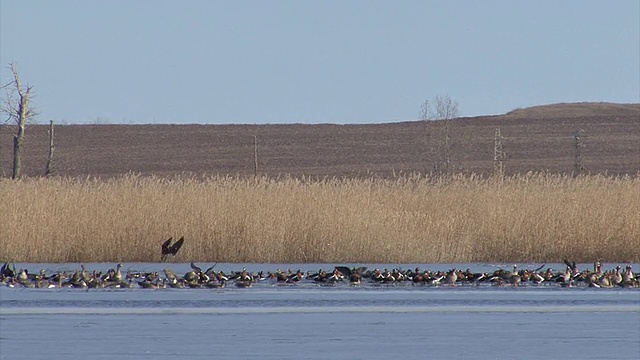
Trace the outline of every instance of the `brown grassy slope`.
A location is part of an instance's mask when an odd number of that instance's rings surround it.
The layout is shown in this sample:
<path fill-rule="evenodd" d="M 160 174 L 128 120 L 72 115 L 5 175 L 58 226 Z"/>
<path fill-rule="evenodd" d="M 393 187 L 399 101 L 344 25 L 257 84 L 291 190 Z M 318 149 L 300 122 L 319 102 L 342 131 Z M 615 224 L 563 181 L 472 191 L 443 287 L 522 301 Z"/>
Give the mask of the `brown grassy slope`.
<path fill-rule="evenodd" d="M 622 104 L 601 102 L 597 103 L 581 102 L 583 103 L 564 103 L 535 106 L 527 108 L 520 108 L 509 112 L 505 115 L 510 117 L 529 118 L 554 117 L 577 117 L 602 115 L 606 116 L 611 115 L 636 115 L 640 114 L 640 104 Z"/>
<path fill-rule="evenodd" d="M 445 122 L 415 122 L 357 125 L 303 124 L 283 125 L 60 125 L 55 129 L 56 165 L 59 174 L 65 176 L 81 176 L 90 175 L 110 177 L 132 172 L 148 175 L 167 176 L 182 173 L 248 175 L 253 174 L 254 135 L 259 139 L 259 173 L 271 176 L 281 175 L 330 177 L 357 176 L 372 173 L 385 177 L 400 173 L 441 171 L 445 150 Z M 553 105 L 518 110 L 501 116 L 462 118 L 450 122 L 452 172 L 491 174 L 493 167 L 494 130 L 499 126 L 504 137 L 503 143 L 508 159 L 506 163 L 507 174 L 541 171 L 569 173 L 573 170 L 574 152 L 572 134 L 583 129 L 583 166 L 590 173 L 634 174 L 640 171 L 640 105 L 582 103 Z M 27 127 L 23 163 L 23 173 L 30 176 L 43 174 L 48 148 L 47 125 L 35 125 Z M 11 137 L 15 128 L 4 124 L 0 129 L 0 175 L 8 176 L 11 172 Z"/>

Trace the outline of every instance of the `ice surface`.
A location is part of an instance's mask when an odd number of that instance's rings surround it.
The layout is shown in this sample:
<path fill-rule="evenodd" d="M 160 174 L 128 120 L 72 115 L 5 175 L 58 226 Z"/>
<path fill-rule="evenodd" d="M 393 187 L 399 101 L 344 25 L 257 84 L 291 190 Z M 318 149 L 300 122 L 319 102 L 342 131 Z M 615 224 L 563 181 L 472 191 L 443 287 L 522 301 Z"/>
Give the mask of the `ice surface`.
<path fill-rule="evenodd" d="M 309 286 L 271 286 L 264 285 L 246 289 L 231 287 L 224 289 L 118 289 L 107 290 L 0 288 L 0 359 L 322 359 L 640 359 L 640 289 L 603 289 L 544 287 L 415 287 L 411 286 L 367 288 Z M 62 268 L 77 269 L 77 264 L 30 264 L 27 268 L 39 270 L 41 265 L 57 271 Z M 289 267 L 289 265 L 247 265 L 247 269 L 264 270 Z M 156 269 L 167 264 L 126 264 L 125 267 Z M 188 264 L 170 264 L 176 272 L 188 270 Z M 88 269 L 113 267 L 113 264 L 87 264 Z M 446 265 L 418 265 L 422 268 L 445 269 Z M 487 265 L 474 265 L 473 271 L 486 271 Z M 302 267 L 308 269 L 332 266 L 320 264 Z M 229 264 L 225 271 L 244 266 Z"/>

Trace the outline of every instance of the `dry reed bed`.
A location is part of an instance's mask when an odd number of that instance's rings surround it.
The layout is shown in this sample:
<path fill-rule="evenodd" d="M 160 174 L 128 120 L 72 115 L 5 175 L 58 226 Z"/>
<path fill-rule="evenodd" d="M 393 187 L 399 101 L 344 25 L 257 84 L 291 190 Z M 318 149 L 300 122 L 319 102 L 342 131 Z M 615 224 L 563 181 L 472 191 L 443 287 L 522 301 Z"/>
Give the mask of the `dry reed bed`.
<path fill-rule="evenodd" d="M 640 258 L 640 176 L 616 178 L 603 176 L 569 177 L 545 174 L 529 174 L 499 180 L 470 177 L 432 178 L 415 175 L 390 180 L 374 179 L 332 179 L 326 180 L 282 179 L 184 178 L 170 179 L 130 176 L 109 180 L 51 178 L 32 178 L 15 181 L 0 179 L 0 260 L 35 262 L 154 262 L 159 260 L 161 243 L 170 236 L 186 236 L 185 245 L 173 261 L 297 263 L 337 263 L 557 262 L 566 257 L 579 262 L 598 260 L 636 263 Z"/>

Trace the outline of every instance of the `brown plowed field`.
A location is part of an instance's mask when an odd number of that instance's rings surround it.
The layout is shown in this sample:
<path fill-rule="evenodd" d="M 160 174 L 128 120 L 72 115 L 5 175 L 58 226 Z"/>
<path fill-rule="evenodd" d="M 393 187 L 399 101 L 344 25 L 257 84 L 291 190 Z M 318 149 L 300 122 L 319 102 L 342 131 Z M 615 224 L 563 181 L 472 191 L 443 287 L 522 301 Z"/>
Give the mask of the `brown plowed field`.
<path fill-rule="evenodd" d="M 56 125 L 55 130 L 55 154 L 57 174 L 64 176 L 87 176 L 111 177 L 133 172 L 145 175 L 168 176 L 185 173 L 213 175 L 252 175 L 254 171 L 254 135 L 258 142 L 259 173 L 274 176 L 350 177 L 375 175 L 386 177 L 404 173 L 443 173 L 447 151 L 450 159 L 449 173 L 493 173 L 494 140 L 495 128 L 500 128 L 507 157 L 505 164 L 507 174 L 541 171 L 556 173 L 572 173 L 576 151 L 573 134 L 582 129 L 582 165 L 586 173 L 635 174 L 640 171 L 640 105 L 570 104 L 517 110 L 502 116 L 463 118 L 450 121 L 423 121 L 361 125 L 303 124 L 281 125 Z M 43 174 L 48 150 L 48 125 L 32 125 L 27 127 L 23 163 L 23 174 L 33 176 Z M 0 129 L 0 176 L 11 175 L 12 137 L 16 126 L 2 125 Z M 449 147 L 445 142 L 448 127 Z"/>

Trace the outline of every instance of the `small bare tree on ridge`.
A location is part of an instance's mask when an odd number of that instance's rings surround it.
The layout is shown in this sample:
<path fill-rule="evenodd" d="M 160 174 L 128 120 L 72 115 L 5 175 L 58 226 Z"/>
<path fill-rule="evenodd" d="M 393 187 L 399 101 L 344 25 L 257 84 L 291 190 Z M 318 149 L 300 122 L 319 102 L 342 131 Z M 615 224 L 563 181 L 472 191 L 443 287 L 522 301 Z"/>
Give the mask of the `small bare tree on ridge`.
<path fill-rule="evenodd" d="M 448 95 L 443 95 L 439 94 L 434 96 L 432 100 L 426 100 L 421 104 L 420 118 L 423 120 L 448 120 L 456 118 L 459 116 L 459 106 L 457 101 L 453 99 Z"/>
<path fill-rule="evenodd" d="M 443 173 L 449 175 L 451 164 L 451 139 L 450 126 L 449 121 L 459 116 L 459 106 L 457 101 L 452 99 L 449 95 L 445 95 L 437 94 L 431 101 L 427 99 L 421 104 L 420 118 L 426 121 L 433 120 L 444 121 L 444 139 L 442 143 L 438 144 L 436 150 L 432 149 L 432 153 L 436 155 L 436 159 L 433 166 L 434 171 L 438 173 Z"/>
<path fill-rule="evenodd" d="M 13 159 L 12 178 L 15 179 L 20 176 L 21 164 L 21 154 L 26 124 L 38 114 L 30 107 L 29 101 L 31 99 L 33 87 L 29 85 L 23 87 L 20 81 L 18 70 L 15 62 L 11 62 L 8 67 L 12 74 L 12 79 L 7 83 L 1 86 L 4 95 L 0 103 L 0 111 L 7 116 L 5 122 L 14 122 L 17 126 L 17 130 L 13 137 Z"/>

